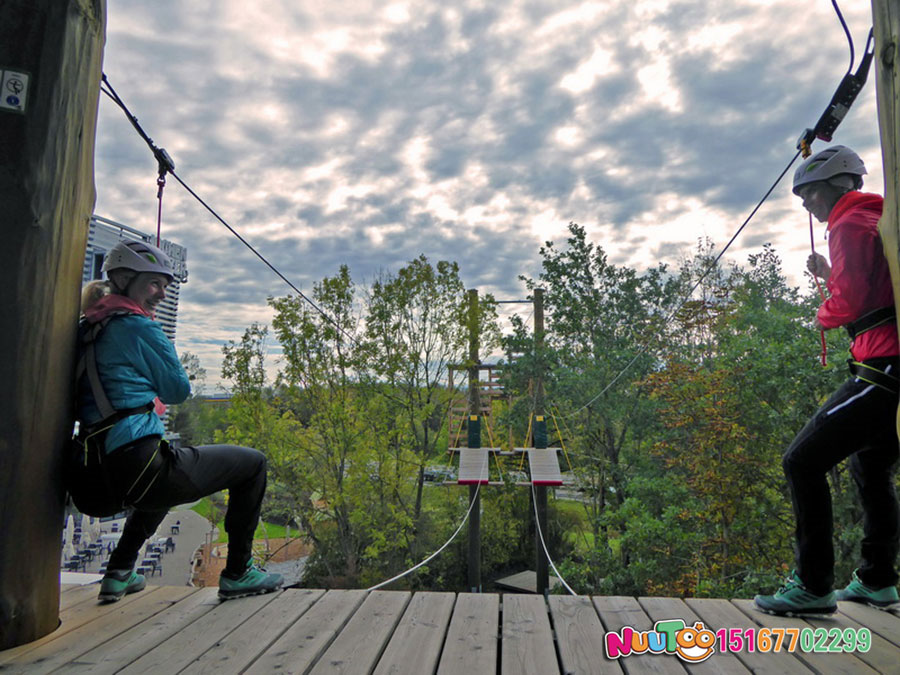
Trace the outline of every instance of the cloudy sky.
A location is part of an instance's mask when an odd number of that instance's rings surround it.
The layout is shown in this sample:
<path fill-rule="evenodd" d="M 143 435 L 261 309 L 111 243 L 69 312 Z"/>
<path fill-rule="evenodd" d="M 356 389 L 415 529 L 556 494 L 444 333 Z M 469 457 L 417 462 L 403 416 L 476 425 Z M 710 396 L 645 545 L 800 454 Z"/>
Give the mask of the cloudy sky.
<path fill-rule="evenodd" d="M 394 271 L 418 255 L 459 261 L 465 285 L 504 298 L 525 298 L 519 274 L 537 275 L 542 241 L 563 241 L 569 221 L 581 223 L 615 263 L 643 269 L 660 261 L 676 265 L 706 236 L 721 248 L 791 158 L 799 132 L 815 123 L 849 65 L 849 45 L 829 0 L 509 0 L 313 1 L 157 0 L 109 0 L 104 72 L 150 136 L 173 156 L 178 174 L 305 292 L 344 262 L 361 284 L 381 270 Z M 250 322 L 270 320 L 266 296 L 287 294 L 289 289 L 170 178 L 164 200 L 163 236 L 189 247 L 190 280 L 181 295 L 177 347 L 199 355 L 213 385 L 218 380 L 222 343 L 239 337 Z M 156 162 L 117 107 L 101 96 L 96 158 L 97 214 L 149 232 L 156 228 Z M 782 185 L 729 251 L 728 259 L 742 263 L 766 241 L 776 246 L 794 283 L 799 284 L 809 244 L 806 215 L 790 195 L 789 182 Z M 833 140 L 856 148 L 869 166 L 867 189 L 882 190 L 874 69 L 869 83 Z M 842 3 L 859 59 L 872 18 L 869 2 Z"/>

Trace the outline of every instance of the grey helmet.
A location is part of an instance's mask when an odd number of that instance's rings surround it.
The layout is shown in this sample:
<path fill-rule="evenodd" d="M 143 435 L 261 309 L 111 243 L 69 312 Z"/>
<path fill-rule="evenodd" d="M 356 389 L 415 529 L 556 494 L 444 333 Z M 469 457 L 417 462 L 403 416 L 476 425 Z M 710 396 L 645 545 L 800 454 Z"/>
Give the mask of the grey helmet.
<path fill-rule="evenodd" d="M 144 272 L 162 274 L 168 276 L 171 282 L 176 279 L 171 258 L 160 249 L 143 241 L 132 240 L 130 241 L 121 241 L 114 246 L 107 255 L 102 270 L 108 273 L 118 269 L 125 269 L 140 273 Z"/>
<path fill-rule="evenodd" d="M 797 189 L 804 185 L 819 181 L 827 181 L 840 175 L 847 174 L 859 177 L 867 173 L 866 169 L 862 160 L 853 150 L 841 145 L 835 145 L 818 152 L 805 160 L 795 172 L 793 180 L 793 194 L 799 194 Z M 854 182 L 859 188 L 862 183 L 861 178 L 857 178 Z"/>

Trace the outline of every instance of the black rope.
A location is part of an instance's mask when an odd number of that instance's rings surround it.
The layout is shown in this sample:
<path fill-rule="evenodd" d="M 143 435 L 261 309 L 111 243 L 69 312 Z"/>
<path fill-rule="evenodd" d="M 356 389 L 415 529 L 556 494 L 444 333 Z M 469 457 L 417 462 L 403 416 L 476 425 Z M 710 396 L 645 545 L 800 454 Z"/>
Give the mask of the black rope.
<path fill-rule="evenodd" d="M 850 55 L 850 64 L 848 68 L 848 74 L 852 72 L 853 65 L 855 60 L 855 54 L 854 45 L 851 33 L 843 16 L 836 0 L 831 1 L 848 40 Z"/>

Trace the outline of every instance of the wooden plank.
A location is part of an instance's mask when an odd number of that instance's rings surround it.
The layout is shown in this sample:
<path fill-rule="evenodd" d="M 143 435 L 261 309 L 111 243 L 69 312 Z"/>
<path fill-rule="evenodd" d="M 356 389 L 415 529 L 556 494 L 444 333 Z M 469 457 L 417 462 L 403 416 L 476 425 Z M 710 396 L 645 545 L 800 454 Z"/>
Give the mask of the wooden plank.
<path fill-rule="evenodd" d="M 241 673 L 271 644 L 324 594 L 325 590 L 299 589 L 288 589 L 241 625 L 239 630 L 235 630 L 200 656 L 180 674 L 208 674 L 227 675 L 231 673 Z"/>
<path fill-rule="evenodd" d="M 99 585 L 95 584 L 83 585 L 71 586 L 62 592 L 60 598 L 60 607 L 61 613 L 70 608 L 82 602 L 91 601 L 96 601 L 99 594 Z M 62 615 L 59 619 L 63 620 Z"/>
<path fill-rule="evenodd" d="M 60 638 L 73 631 L 113 611 L 150 594 L 156 592 L 159 588 L 149 588 L 143 592 L 127 595 L 116 604 L 100 604 L 96 601 L 84 600 L 61 613 L 60 617 L 61 623 L 57 630 L 38 640 L 7 650 L 0 652 L 0 664 L 4 664 Z"/>
<path fill-rule="evenodd" d="M 459 470 L 457 483 L 461 485 L 479 484 L 484 484 L 488 482 L 489 469 L 488 460 L 488 448 L 460 448 Z"/>
<path fill-rule="evenodd" d="M 186 667 L 196 658 L 240 626 L 258 611 L 278 597 L 281 593 L 272 593 L 222 602 L 164 642 L 142 656 L 120 672 L 134 675 L 141 673 L 156 675 L 163 673 L 176 673 Z"/>
<path fill-rule="evenodd" d="M 871 633 L 871 645 L 865 652 L 855 648 L 852 653 L 861 661 L 865 663 L 880 673 L 900 673 L 900 648 L 875 632 Z M 851 646 L 844 640 L 843 631 L 849 629 L 848 633 L 855 642 L 858 635 L 858 631 L 864 628 L 861 624 L 841 612 L 826 619 L 808 619 L 809 623 L 816 628 L 823 628 L 829 632 L 826 644 L 836 647 L 844 645 Z M 835 630 L 841 631 L 840 635 L 831 631 Z"/>
<path fill-rule="evenodd" d="M 838 607 L 840 612 L 872 630 L 873 634 L 877 634 L 896 645 L 900 646 L 900 617 L 895 614 L 852 602 L 839 602 Z"/>
<path fill-rule="evenodd" d="M 457 598 L 440 661 L 437 675 L 489 675 L 496 672 L 497 660 L 499 613 L 500 596 L 495 594 L 460 593 Z"/>
<path fill-rule="evenodd" d="M 502 612 L 501 673 L 505 675 L 551 675 L 559 672 L 555 648 L 546 605 L 543 596 L 531 595 L 505 594 L 502 598 Z"/>
<path fill-rule="evenodd" d="M 607 631 L 621 631 L 625 626 L 640 631 L 653 629 L 653 623 L 635 598 L 623 596 L 593 597 L 591 598 L 603 625 Z M 679 674 L 683 675 L 686 671 L 677 658 L 665 655 L 647 654 L 631 654 L 626 656 L 620 656 L 619 661 L 623 668 L 629 675 L 650 673 L 672 675 Z M 605 648 L 602 657 L 606 658 Z"/>
<path fill-rule="evenodd" d="M 90 672 L 95 675 L 117 672 L 167 640 L 182 630 L 219 604 L 216 587 L 208 587 L 196 590 L 186 597 L 168 608 L 81 656 L 67 666 L 66 673 Z"/>
<path fill-rule="evenodd" d="M 139 593 L 133 602 L 124 604 L 120 601 L 111 605 L 100 605 L 109 609 L 105 614 L 56 639 L 49 642 L 4 665 L 4 671 L 11 673 L 26 673 L 33 675 L 50 672 L 59 668 L 137 624 L 165 609 L 187 596 L 194 590 L 188 587 L 163 587 L 151 592 Z"/>
<path fill-rule="evenodd" d="M 741 633 L 740 640 L 745 640 L 743 630 L 758 628 L 755 623 L 728 600 L 716 599 L 688 598 L 685 602 L 705 623 L 710 630 L 729 629 L 740 629 Z M 740 649 L 735 654 L 740 661 L 755 674 L 762 675 L 804 674 L 813 672 L 796 657 L 787 651 L 764 653 L 752 651 L 742 643 Z"/>
<path fill-rule="evenodd" d="M 421 592 L 415 594 L 408 605 L 375 670 L 375 675 L 418 675 L 435 672 L 455 602 L 455 594 L 443 592 Z"/>
<path fill-rule="evenodd" d="M 835 674 L 848 675 L 877 672 L 851 654 L 805 653 L 798 649 L 794 654 L 813 670 L 824 675 Z M 807 620 L 796 617 L 773 616 L 755 609 L 752 600 L 746 599 L 740 599 L 731 601 L 737 607 L 758 625 L 770 628 L 797 628 L 801 630 L 813 627 Z"/>
<path fill-rule="evenodd" d="M 654 623 L 669 619 L 683 620 L 687 627 L 693 627 L 699 630 L 708 629 L 682 599 L 674 598 L 647 597 L 639 599 L 639 603 Z M 676 657 L 686 662 L 692 672 L 704 675 L 731 674 L 738 675 L 745 674 L 750 672 L 734 654 L 717 652 L 712 646 L 713 654 L 704 660 L 694 663 L 690 662 L 690 652 L 685 655 L 678 653 Z M 698 657 L 702 655 L 703 649 L 697 647 Z"/>
<path fill-rule="evenodd" d="M 558 651 L 563 672 L 567 674 L 592 674 L 602 675 L 623 673 L 622 669 L 618 662 L 604 658 L 604 629 L 590 598 L 582 596 L 568 596 L 550 595 L 548 599 L 555 632 Z"/>
<path fill-rule="evenodd" d="M 249 675 L 269 675 L 275 672 L 286 675 L 294 675 L 307 672 L 310 666 L 317 661 L 365 598 L 367 593 L 362 590 L 331 590 L 319 599 L 312 608 L 291 625 L 258 659 L 246 672 Z"/>
<path fill-rule="evenodd" d="M 528 453 L 529 467 L 531 480 L 534 485 L 542 485 L 557 486 L 563 483 L 556 449 L 545 449 L 529 448 Z"/>
<path fill-rule="evenodd" d="M 373 591 L 369 595 L 310 672 L 313 675 L 324 673 L 368 673 L 372 671 L 412 595 L 408 592 L 386 591 Z"/>

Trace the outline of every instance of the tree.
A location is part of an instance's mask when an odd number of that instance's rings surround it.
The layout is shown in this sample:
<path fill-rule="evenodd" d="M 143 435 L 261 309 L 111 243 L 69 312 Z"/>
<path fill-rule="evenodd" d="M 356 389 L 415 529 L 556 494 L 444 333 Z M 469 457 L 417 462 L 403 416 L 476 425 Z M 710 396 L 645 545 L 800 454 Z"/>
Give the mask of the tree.
<path fill-rule="evenodd" d="M 405 428 L 404 437 L 417 458 L 416 495 L 412 518 L 417 524 L 421 518 L 425 467 L 430 457 L 435 456 L 437 443 L 455 393 L 446 390 L 448 366 L 465 362 L 469 336 L 466 321 L 466 294 L 456 263 L 441 261 L 432 266 L 424 255 L 408 263 L 395 274 L 382 274 L 374 283 L 367 298 L 366 331 L 366 358 L 368 370 L 387 385 L 394 394 L 385 400 L 393 415 Z M 496 322 L 496 304 L 490 295 L 481 298 L 479 304 L 478 330 L 484 350 L 490 351 L 498 342 L 499 332 Z"/>

